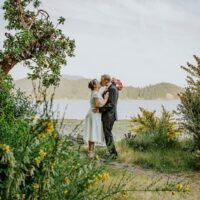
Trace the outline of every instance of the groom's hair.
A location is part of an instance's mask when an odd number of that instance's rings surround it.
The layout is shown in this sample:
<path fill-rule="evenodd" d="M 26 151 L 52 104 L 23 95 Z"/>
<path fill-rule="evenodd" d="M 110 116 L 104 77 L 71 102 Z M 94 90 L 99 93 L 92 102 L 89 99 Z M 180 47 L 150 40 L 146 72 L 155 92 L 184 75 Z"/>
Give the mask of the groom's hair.
<path fill-rule="evenodd" d="M 111 82 L 111 76 L 107 74 L 105 74 L 101 76 L 103 79 L 108 81 Z"/>

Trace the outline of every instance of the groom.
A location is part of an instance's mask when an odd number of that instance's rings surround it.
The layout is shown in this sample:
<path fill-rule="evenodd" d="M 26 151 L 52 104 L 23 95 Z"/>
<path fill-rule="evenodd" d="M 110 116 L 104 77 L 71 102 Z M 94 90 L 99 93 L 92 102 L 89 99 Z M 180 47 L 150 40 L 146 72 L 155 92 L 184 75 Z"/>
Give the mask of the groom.
<path fill-rule="evenodd" d="M 116 159 L 118 155 L 114 143 L 112 131 L 114 123 L 117 119 L 117 103 L 119 94 L 118 90 L 114 84 L 112 84 L 111 79 L 112 78 L 108 75 L 106 74 L 101 76 L 101 85 L 105 87 L 107 87 L 106 88 L 102 95 L 103 95 L 103 98 L 107 92 L 109 93 L 109 97 L 107 102 L 103 107 L 99 109 L 99 112 L 103 114 L 102 115 L 103 128 L 105 136 L 106 144 L 108 148 L 111 158 Z"/>

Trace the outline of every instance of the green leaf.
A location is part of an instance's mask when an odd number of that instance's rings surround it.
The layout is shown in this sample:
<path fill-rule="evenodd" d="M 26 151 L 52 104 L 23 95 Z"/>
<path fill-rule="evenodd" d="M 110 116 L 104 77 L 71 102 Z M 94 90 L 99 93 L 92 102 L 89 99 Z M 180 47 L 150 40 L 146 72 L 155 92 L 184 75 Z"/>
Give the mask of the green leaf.
<path fill-rule="evenodd" d="M 62 17 L 61 16 L 58 20 L 58 23 L 63 25 L 64 24 L 66 19 Z"/>

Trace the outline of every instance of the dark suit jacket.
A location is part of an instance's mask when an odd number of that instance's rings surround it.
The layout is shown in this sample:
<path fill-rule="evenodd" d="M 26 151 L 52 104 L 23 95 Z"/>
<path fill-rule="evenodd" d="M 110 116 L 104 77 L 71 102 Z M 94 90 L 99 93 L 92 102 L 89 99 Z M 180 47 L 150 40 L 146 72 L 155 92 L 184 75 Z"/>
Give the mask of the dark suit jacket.
<path fill-rule="evenodd" d="M 103 96 L 103 98 L 108 91 L 109 93 L 109 97 L 107 103 L 101 108 L 99 110 L 102 114 L 102 121 L 113 121 L 117 120 L 117 103 L 119 94 L 118 90 L 115 85 L 112 84 L 108 89 L 104 91 Z"/>

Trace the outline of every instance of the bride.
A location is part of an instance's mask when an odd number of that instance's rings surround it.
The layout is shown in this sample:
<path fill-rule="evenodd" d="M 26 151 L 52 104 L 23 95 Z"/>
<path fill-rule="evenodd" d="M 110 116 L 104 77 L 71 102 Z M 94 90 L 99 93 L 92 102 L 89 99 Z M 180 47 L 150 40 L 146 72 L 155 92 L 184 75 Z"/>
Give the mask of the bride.
<path fill-rule="evenodd" d="M 101 86 L 100 82 L 96 79 L 94 79 L 89 82 L 88 87 L 91 91 L 90 105 L 90 109 L 87 115 L 86 114 L 85 125 L 85 129 L 84 140 L 88 142 L 88 147 L 89 157 L 92 158 L 93 158 L 95 154 L 94 151 L 95 147 L 95 143 L 99 144 L 103 144 L 105 140 L 104 137 L 101 115 L 102 114 L 98 112 L 94 112 L 94 109 L 97 109 L 104 106 L 106 104 L 109 97 L 109 94 L 107 93 L 104 98 L 102 96 L 99 90 L 100 90 Z"/>

